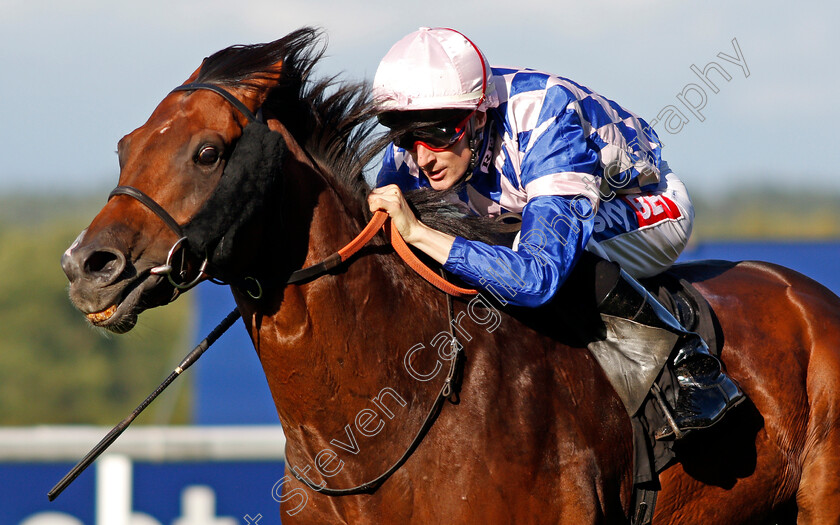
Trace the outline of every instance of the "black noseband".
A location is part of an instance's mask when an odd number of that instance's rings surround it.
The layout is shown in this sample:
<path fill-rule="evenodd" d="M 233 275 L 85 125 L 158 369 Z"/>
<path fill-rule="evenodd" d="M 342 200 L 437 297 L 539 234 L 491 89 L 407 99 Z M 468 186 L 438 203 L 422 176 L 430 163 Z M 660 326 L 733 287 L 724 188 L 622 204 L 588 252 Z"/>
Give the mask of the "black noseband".
<path fill-rule="evenodd" d="M 153 273 L 167 275 L 173 285 L 180 289 L 187 289 L 195 285 L 201 276 L 188 283 L 174 281 L 172 277 L 172 260 L 175 250 L 187 249 L 192 255 L 204 259 L 200 272 L 208 268 L 211 260 L 215 278 L 232 282 L 236 277 L 222 274 L 228 273 L 235 252 L 236 234 L 245 224 L 259 216 L 268 200 L 272 197 L 286 148 L 285 142 L 279 133 L 272 131 L 239 100 L 223 88 L 211 84 L 191 83 L 177 87 L 173 91 L 209 90 L 220 95 L 245 116 L 248 121 L 228 160 L 222 177 L 213 194 L 187 223 L 181 225 L 159 204 L 151 197 L 135 187 L 123 185 L 117 187 L 109 194 L 109 199 L 119 195 L 129 196 L 142 204 L 156 215 L 177 235 L 178 239 L 171 249 L 165 264 L 153 269 Z"/>
<path fill-rule="evenodd" d="M 109 195 L 108 200 L 117 195 L 126 195 L 132 197 L 137 200 L 162 219 L 165 224 L 180 238 L 185 237 L 181 227 L 177 222 L 166 210 L 150 197 L 142 191 L 131 186 L 117 186 Z"/>

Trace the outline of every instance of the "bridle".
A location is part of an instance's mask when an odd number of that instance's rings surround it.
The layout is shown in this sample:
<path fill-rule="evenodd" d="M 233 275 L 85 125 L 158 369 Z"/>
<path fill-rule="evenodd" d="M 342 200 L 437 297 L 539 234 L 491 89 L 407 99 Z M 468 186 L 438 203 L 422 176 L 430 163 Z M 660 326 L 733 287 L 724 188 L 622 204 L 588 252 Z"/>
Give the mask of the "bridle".
<path fill-rule="evenodd" d="M 451 339 L 451 356 L 450 369 L 438 394 L 420 429 L 402 456 L 386 471 L 371 481 L 347 489 L 329 489 L 302 478 L 293 470 L 295 477 L 310 488 L 326 495 L 337 496 L 372 493 L 406 462 L 431 428 L 445 400 L 457 404 L 463 368 L 463 348 L 453 331 L 454 317 L 453 296 L 463 297 L 477 295 L 478 291 L 459 287 L 448 282 L 443 275 L 439 276 L 419 260 L 408 247 L 393 223 L 385 212 L 377 210 L 367 225 L 351 242 L 320 262 L 292 273 L 284 284 L 305 282 L 325 274 L 348 259 L 370 241 L 380 229 L 390 233 L 391 242 L 395 250 L 408 265 L 432 284 L 447 294 L 448 329 Z M 110 446 L 149 404 L 185 370 L 189 367 L 229 328 L 241 317 L 238 308 L 234 308 L 216 328 L 190 352 L 156 390 L 151 393 L 133 412 L 119 423 L 47 493 L 51 502 Z M 178 239 L 169 250 L 165 263 L 151 269 L 152 274 L 165 275 L 178 293 L 192 288 L 205 277 L 218 284 L 225 284 L 209 275 L 209 256 L 205 257 L 195 278 L 187 283 L 183 260 L 179 275 L 182 281 L 176 281 L 172 276 L 174 269 L 172 265 L 174 254 L 188 242 L 183 227 L 161 206 L 152 198 L 133 186 L 119 185 L 110 193 L 109 199 L 121 195 L 135 199 L 157 216 L 177 235 Z M 227 100 L 253 123 L 260 119 L 229 92 L 213 84 L 191 83 L 177 87 L 173 91 L 209 90 L 217 93 Z M 262 285 L 253 277 L 246 277 L 243 281 L 253 280 L 257 291 L 245 290 L 256 301 L 262 297 Z"/>
<path fill-rule="evenodd" d="M 182 227 L 165 209 L 146 193 L 132 186 L 119 185 L 110 193 L 108 199 L 121 195 L 130 197 L 138 201 L 163 221 L 168 228 L 175 233 L 177 239 L 170 249 L 164 263 L 149 270 L 152 274 L 166 276 L 170 283 L 176 290 L 176 294 L 190 289 L 206 278 L 217 284 L 233 284 L 255 299 L 261 299 L 263 292 L 263 284 L 254 277 L 249 276 L 234 282 L 230 279 L 223 281 L 210 275 L 210 258 L 206 253 L 197 274 L 192 280 L 188 280 L 185 265 L 186 256 L 182 255 L 181 265 L 178 275 L 180 281 L 173 276 L 175 270 L 173 262 L 176 253 L 190 242 Z M 378 210 L 365 228 L 355 239 L 333 254 L 316 264 L 293 272 L 283 284 L 295 284 L 316 278 L 326 273 L 348 259 L 372 239 L 380 228 L 386 231 L 386 223 L 390 222 L 386 213 Z M 397 252 L 409 266 L 436 287 L 448 294 L 460 297 L 476 295 L 478 291 L 463 288 L 452 284 L 436 274 L 417 258 L 405 243 L 392 223 L 389 230 L 392 244 Z M 207 90 L 215 92 L 227 100 L 247 118 L 249 123 L 261 121 L 261 111 L 256 116 L 239 100 L 228 91 L 214 84 L 198 83 L 188 83 L 175 88 L 171 92 L 182 91 Z"/>
<path fill-rule="evenodd" d="M 197 275 L 194 279 L 188 282 L 186 281 L 187 275 L 184 265 L 186 257 L 182 256 L 180 274 L 181 281 L 176 281 L 173 275 L 173 258 L 175 254 L 188 240 L 180 224 L 161 206 L 153 199 L 140 190 L 131 186 L 123 185 L 116 187 L 109 195 L 108 200 L 118 195 L 124 195 L 134 198 L 160 218 L 176 235 L 177 239 L 169 250 L 165 263 L 150 269 L 151 274 L 166 276 L 172 286 L 179 292 L 189 290 L 198 284 L 203 278 L 207 276 L 206 272 L 209 264 L 209 257 L 205 256 Z"/>
<path fill-rule="evenodd" d="M 184 266 L 186 257 L 182 255 L 181 266 L 179 273 L 180 281 L 176 281 L 173 275 L 173 259 L 178 250 L 188 243 L 188 239 L 184 232 L 182 227 L 165 209 L 152 198 L 137 188 L 126 185 L 119 185 L 108 195 L 108 200 L 118 195 L 123 195 L 131 197 L 138 201 L 162 220 L 176 235 L 177 239 L 169 250 L 165 263 L 149 270 L 152 274 L 165 276 L 178 293 L 191 289 L 205 278 L 210 277 L 207 273 L 209 262 L 209 256 L 205 254 L 204 259 L 199 268 L 198 273 L 194 279 L 187 281 L 187 274 Z M 217 93 L 224 98 L 246 117 L 249 123 L 260 120 L 250 109 L 228 91 L 214 84 L 202 83 L 189 83 L 177 87 L 170 92 L 184 91 L 207 90 Z"/>

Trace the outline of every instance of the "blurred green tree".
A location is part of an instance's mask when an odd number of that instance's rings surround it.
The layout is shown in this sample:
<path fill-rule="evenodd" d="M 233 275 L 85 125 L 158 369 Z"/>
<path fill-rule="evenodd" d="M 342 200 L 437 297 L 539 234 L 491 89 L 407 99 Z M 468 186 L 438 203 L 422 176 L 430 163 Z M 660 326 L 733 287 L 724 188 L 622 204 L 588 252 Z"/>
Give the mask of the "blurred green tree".
<path fill-rule="evenodd" d="M 20 425 L 77 423 L 111 425 L 125 417 L 171 370 L 189 349 L 193 330 L 190 295 L 183 297 L 168 307 L 144 312 L 134 330 L 118 337 L 92 327 L 70 303 L 66 293 L 67 282 L 59 264 L 61 254 L 92 218 L 101 204 L 86 198 L 40 198 L 16 196 L 0 198 L 0 425 Z M 153 405 L 137 423 L 189 422 L 189 376 L 182 378 Z"/>

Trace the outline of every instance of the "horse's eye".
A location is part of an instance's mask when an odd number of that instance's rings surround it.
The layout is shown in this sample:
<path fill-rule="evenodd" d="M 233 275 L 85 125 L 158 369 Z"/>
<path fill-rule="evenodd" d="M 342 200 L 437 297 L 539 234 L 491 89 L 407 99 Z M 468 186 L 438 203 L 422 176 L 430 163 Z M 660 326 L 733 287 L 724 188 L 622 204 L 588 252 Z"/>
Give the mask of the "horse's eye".
<path fill-rule="evenodd" d="M 218 161 L 219 157 L 219 153 L 218 149 L 214 146 L 210 145 L 205 145 L 200 148 L 197 155 L 195 159 L 197 163 L 202 165 L 209 166 L 214 164 Z"/>

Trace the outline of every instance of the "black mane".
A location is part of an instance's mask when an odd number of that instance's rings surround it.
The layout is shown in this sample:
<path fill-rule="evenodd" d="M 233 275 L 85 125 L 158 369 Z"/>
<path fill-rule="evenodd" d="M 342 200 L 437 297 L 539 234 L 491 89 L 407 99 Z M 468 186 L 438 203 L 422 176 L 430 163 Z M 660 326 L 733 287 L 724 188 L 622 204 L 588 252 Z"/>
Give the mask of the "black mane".
<path fill-rule="evenodd" d="M 345 198 L 356 202 L 360 210 L 367 215 L 366 197 L 371 189 L 364 177 L 365 168 L 390 142 L 390 134 L 376 132 L 376 107 L 372 102 L 369 85 L 363 82 L 340 81 L 337 76 L 312 80 L 311 73 L 325 52 L 326 46 L 322 31 L 305 26 L 278 40 L 263 44 L 233 46 L 214 53 L 203 62 L 196 81 L 232 87 L 254 87 L 254 80 L 279 77 L 279 82 L 268 94 L 262 109 L 279 119 L 341 189 Z M 502 242 L 494 222 L 466 214 L 457 207 L 446 202 L 444 193 L 424 188 L 407 194 L 420 219 L 431 227 L 452 234 L 493 243 Z M 279 70 L 273 66 L 279 62 L 283 64 Z"/>

